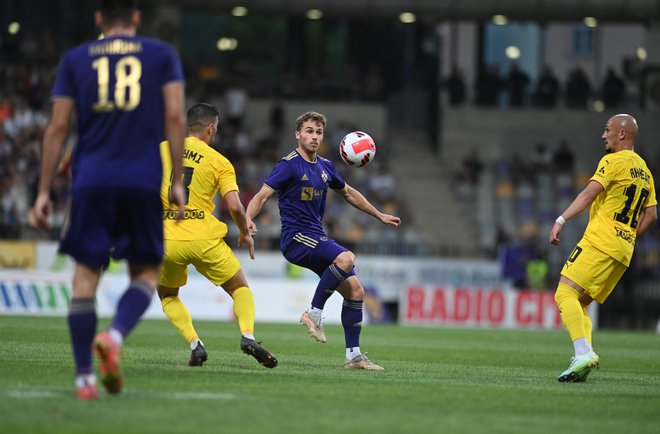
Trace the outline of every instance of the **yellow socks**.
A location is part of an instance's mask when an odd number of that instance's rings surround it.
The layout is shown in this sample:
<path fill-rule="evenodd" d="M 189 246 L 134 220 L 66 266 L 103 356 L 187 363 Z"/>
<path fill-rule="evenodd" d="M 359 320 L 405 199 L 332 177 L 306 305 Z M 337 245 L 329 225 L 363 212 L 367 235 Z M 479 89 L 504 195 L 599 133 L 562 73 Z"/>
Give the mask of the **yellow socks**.
<path fill-rule="evenodd" d="M 181 300 L 178 296 L 169 296 L 161 299 L 162 308 L 169 321 L 176 327 L 179 332 L 190 344 L 199 338 L 192 324 L 192 318 L 189 312 Z"/>
<path fill-rule="evenodd" d="M 555 300 L 560 312 L 562 320 L 566 328 L 570 335 L 572 342 L 577 339 L 590 337 L 590 332 L 587 336 L 587 328 L 585 322 L 586 311 L 579 301 L 579 295 L 577 291 L 569 286 L 560 282 L 555 294 Z M 589 328 L 591 328 L 591 322 L 589 319 Z"/>
<path fill-rule="evenodd" d="M 589 344 L 592 345 L 592 331 L 593 327 L 591 319 L 587 311 L 587 307 L 581 304 L 583 313 L 584 319 L 586 338 Z"/>
<path fill-rule="evenodd" d="M 240 330 L 243 335 L 253 335 L 254 331 L 255 313 L 255 307 L 253 295 L 251 291 L 248 287 L 240 287 L 233 291 L 231 295 L 233 302 L 233 307 L 234 313 L 237 319 Z"/>

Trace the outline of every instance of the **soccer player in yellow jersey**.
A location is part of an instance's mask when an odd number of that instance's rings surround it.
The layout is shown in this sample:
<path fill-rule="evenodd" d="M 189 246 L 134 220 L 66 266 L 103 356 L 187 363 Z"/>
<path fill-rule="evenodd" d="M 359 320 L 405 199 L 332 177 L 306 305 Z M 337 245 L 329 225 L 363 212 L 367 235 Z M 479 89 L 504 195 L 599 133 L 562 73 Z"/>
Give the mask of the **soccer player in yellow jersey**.
<path fill-rule="evenodd" d="M 584 234 L 563 267 L 555 297 L 563 322 L 573 342 L 575 354 L 568 368 L 557 377 L 560 382 L 584 382 L 591 370 L 599 365 L 599 358 L 592 348 L 592 324 L 586 308 L 594 299 L 602 305 L 630 264 L 636 238 L 643 234 L 657 218 L 656 197 L 653 178 L 644 160 L 634 152 L 634 143 L 639 130 L 636 120 L 628 114 L 618 114 L 608 119 L 603 135 L 606 155 L 601 159 L 594 174 L 586 187 L 557 219 L 550 233 L 549 240 L 552 244 L 558 244 L 561 231 L 564 224 L 590 206 L 589 222 Z"/>
<path fill-rule="evenodd" d="M 167 142 L 161 143 L 161 154 L 163 161 L 163 180 L 161 190 L 161 198 L 166 208 L 163 215 L 164 225 L 165 254 L 158 291 L 164 313 L 190 345 L 192 351 L 189 366 L 201 366 L 209 357 L 193 326 L 191 315 L 179 297 L 179 288 L 187 283 L 187 268 L 190 263 L 203 275 L 216 285 L 221 286 L 233 299 L 235 315 L 242 335 L 241 348 L 243 352 L 252 356 L 262 365 L 273 369 L 278 363 L 275 357 L 254 339 L 255 306 L 253 296 L 239 262 L 224 240 L 228 227 L 213 216 L 214 205 L 212 199 L 218 191 L 227 204 L 233 219 L 240 231 L 238 246 L 247 245 L 250 256 L 254 260 L 254 244 L 246 223 L 245 210 L 239 198 L 235 171 L 229 160 L 209 146 L 217 133 L 219 114 L 216 108 L 209 104 L 199 103 L 189 109 L 187 115 L 188 136 L 185 140 L 183 164 L 183 184 L 185 189 L 186 209 L 182 221 L 175 221 L 175 210 L 169 209 L 168 194 L 172 182 L 170 161 Z"/>

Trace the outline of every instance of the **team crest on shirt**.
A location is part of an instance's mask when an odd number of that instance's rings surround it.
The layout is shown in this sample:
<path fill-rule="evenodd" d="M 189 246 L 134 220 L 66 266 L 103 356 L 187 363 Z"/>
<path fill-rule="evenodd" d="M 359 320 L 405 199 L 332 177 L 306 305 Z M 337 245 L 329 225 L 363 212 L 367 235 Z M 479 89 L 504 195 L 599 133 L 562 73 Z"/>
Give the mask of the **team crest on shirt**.
<path fill-rule="evenodd" d="M 328 181 L 328 176 L 326 172 L 324 171 L 322 171 L 321 174 L 322 181 L 325 183 Z"/>

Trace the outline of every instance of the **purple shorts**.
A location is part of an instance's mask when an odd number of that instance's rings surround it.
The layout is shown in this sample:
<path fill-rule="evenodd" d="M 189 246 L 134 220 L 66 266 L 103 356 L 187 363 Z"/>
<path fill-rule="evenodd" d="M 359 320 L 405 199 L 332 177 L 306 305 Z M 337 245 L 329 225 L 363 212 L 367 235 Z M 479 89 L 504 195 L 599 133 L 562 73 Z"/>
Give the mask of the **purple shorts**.
<path fill-rule="evenodd" d="M 294 264 L 311 270 L 320 276 L 333 262 L 337 256 L 343 252 L 348 250 L 336 242 L 336 241 L 325 236 L 311 235 L 305 235 L 301 233 L 297 233 L 292 238 L 286 247 L 282 252 L 285 258 L 290 262 Z M 352 270 L 349 275 L 354 274 Z"/>
<path fill-rule="evenodd" d="M 106 267 L 110 257 L 114 259 L 126 259 L 130 264 L 159 265 L 163 260 L 163 234 L 162 207 L 159 193 L 151 191 L 128 188 L 100 187 L 72 190 L 69 214 L 63 228 L 59 251 L 73 257 L 76 261 L 92 267 Z"/>

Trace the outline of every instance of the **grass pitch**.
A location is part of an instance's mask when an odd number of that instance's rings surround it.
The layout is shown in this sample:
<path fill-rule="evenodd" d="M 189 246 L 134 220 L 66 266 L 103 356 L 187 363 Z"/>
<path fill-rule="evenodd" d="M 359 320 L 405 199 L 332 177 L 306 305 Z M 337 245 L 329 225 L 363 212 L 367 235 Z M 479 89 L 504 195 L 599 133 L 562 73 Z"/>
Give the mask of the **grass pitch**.
<path fill-rule="evenodd" d="M 118 396 L 103 395 L 99 401 L 81 402 L 74 397 L 73 370 L 65 318 L 0 317 L 0 433 L 184 433 L 207 432 L 232 433 L 526 433 L 657 433 L 660 425 L 660 337 L 651 333 L 596 331 L 595 347 L 601 359 L 601 369 L 593 372 L 585 384 L 559 384 L 555 378 L 568 364 L 573 349 L 565 332 L 409 328 L 394 326 L 366 326 L 362 335 L 362 347 L 373 361 L 385 367 L 384 373 L 343 369 L 343 332 L 339 326 L 326 326 L 327 344 L 316 343 L 300 325 L 257 324 L 256 337 L 279 358 L 280 365 L 272 370 L 261 367 L 256 361 L 240 352 L 238 327 L 232 323 L 199 322 L 195 324 L 211 356 L 203 368 L 187 367 L 188 350 L 185 342 L 167 321 L 143 321 L 127 341 L 123 361 L 126 389 Z"/>

